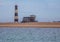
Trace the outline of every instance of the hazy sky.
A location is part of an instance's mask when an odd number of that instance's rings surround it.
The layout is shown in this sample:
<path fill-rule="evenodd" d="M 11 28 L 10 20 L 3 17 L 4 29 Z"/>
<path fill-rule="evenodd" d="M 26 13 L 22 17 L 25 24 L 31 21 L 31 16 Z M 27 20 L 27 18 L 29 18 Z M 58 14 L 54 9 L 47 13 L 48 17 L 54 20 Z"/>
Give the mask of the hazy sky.
<path fill-rule="evenodd" d="M 36 20 L 41 21 L 39 22 L 46 21 L 44 22 L 50 21 L 48 22 L 53 21 L 60 21 L 60 0 L 0 0 L 0 22 L 13 22 L 14 20 L 14 11 L 15 13 L 14 8 L 15 4 L 19 5 L 18 6 L 19 19 L 19 23 L 22 19 L 22 18 L 28 16 L 32 14 L 32 15 L 36 15 Z"/>

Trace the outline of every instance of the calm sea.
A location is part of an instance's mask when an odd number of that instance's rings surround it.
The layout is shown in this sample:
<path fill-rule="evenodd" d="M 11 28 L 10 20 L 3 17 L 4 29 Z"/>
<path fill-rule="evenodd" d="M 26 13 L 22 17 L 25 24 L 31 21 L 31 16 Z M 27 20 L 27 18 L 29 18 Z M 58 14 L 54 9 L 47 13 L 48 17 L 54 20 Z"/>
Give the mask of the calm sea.
<path fill-rule="evenodd" d="M 60 42 L 60 28 L 1 28 L 0 26 L 0 42 Z"/>

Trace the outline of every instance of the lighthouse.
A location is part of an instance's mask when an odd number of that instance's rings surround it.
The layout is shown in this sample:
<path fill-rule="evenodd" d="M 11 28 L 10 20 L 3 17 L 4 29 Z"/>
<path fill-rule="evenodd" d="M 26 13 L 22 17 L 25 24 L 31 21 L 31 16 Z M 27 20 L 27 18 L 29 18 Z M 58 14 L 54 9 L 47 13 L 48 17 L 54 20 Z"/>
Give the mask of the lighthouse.
<path fill-rule="evenodd" d="M 15 23 L 18 23 L 18 7 L 19 6 L 15 5 L 15 9 L 14 20 Z"/>

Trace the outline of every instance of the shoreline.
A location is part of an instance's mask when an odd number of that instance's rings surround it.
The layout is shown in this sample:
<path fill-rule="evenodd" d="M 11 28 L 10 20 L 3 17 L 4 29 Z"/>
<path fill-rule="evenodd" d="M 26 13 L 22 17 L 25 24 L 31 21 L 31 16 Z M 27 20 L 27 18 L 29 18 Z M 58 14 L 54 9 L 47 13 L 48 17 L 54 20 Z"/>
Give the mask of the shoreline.
<path fill-rule="evenodd" d="M 0 27 L 15 27 L 28 28 L 60 28 L 60 22 L 30 22 L 28 23 L 0 23 Z"/>

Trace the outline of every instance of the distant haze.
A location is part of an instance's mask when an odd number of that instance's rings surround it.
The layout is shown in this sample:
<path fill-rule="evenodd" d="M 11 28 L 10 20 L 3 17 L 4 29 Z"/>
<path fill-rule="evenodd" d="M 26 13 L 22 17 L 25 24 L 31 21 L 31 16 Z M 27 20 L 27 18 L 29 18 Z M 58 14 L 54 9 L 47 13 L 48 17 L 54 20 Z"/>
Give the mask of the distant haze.
<path fill-rule="evenodd" d="M 56 21 L 60 21 L 60 0 L 0 0 L 0 22 L 14 22 L 14 14 L 15 10 L 13 9 L 16 7 L 14 7 L 16 3 L 18 6 L 18 12 L 19 18 L 19 22 L 22 21 L 23 17 L 29 16 L 32 15 L 36 15 L 36 20 L 40 22 L 49 22 Z"/>

